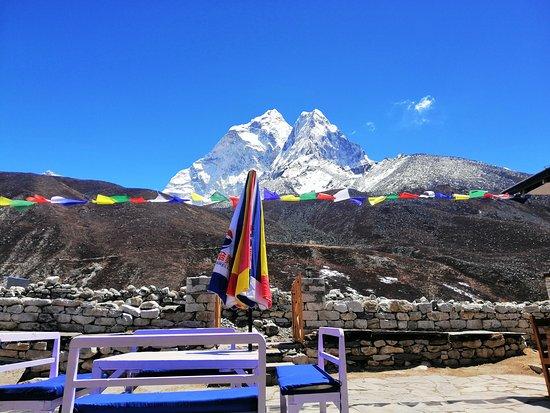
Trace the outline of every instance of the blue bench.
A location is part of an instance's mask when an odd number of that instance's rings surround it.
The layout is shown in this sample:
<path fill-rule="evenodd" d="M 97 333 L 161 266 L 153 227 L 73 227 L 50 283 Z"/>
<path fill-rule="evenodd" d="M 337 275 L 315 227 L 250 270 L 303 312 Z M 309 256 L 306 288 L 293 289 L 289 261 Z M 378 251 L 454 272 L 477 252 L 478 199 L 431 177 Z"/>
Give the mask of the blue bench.
<path fill-rule="evenodd" d="M 320 327 L 318 337 L 318 365 L 297 365 L 277 367 L 276 372 L 279 380 L 281 413 L 298 413 L 304 403 L 320 403 L 320 412 L 326 412 L 326 405 L 328 401 L 334 403 L 341 413 L 348 413 L 347 375 L 345 351 L 345 343 L 343 330 L 338 328 Z M 338 358 L 324 351 L 323 339 L 325 335 L 338 337 Z M 326 360 L 338 366 L 338 380 L 334 378 L 324 370 Z"/>
<path fill-rule="evenodd" d="M 243 387 L 239 388 L 216 390 L 206 390 L 175 392 L 153 393 L 96 394 L 85 396 L 76 400 L 73 413 L 198 413 L 257 412 L 258 400 L 258 392 L 256 387 Z"/>
<path fill-rule="evenodd" d="M 0 332 L 0 343 L 19 342 L 53 341 L 51 357 L 17 362 L 0 366 L 0 373 L 46 365 L 50 366 L 49 378 L 41 381 L 0 386 L 0 411 L 19 410 L 29 410 L 33 412 L 52 412 L 61 405 L 66 376 L 58 374 L 60 336 L 59 332 Z M 78 375 L 80 379 L 85 379 L 90 375 Z"/>
<path fill-rule="evenodd" d="M 210 413 L 265 413 L 266 409 L 266 343 L 262 335 L 257 333 L 184 334 L 164 332 L 160 334 L 126 335 L 82 335 L 74 338 L 70 343 L 65 387 L 61 413 L 108 413 L 112 412 L 155 413 L 203 412 Z M 209 374 L 199 375 L 176 375 L 166 376 L 162 352 L 130 352 L 125 355 L 108 357 L 94 361 L 91 379 L 81 379 L 76 375 L 80 350 L 89 347 L 150 347 L 169 348 L 183 346 L 200 346 L 229 345 L 230 349 L 222 351 L 228 360 L 224 365 L 234 370 L 234 375 L 210 369 L 209 363 L 215 368 L 216 361 L 208 359 L 210 352 L 197 351 Z M 140 386 L 179 385 L 182 384 L 228 384 L 232 386 L 245 384 L 249 387 L 236 387 L 214 390 L 194 390 L 178 392 L 106 394 L 102 392 L 108 387 L 117 387 L 134 388 Z M 149 374 L 157 374 L 153 377 L 128 377 L 125 372 L 138 370 L 140 366 L 146 369 L 149 365 Z M 238 344 L 252 344 L 257 346 L 257 352 L 251 353 L 231 349 Z M 88 389 L 93 394 L 77 398 L 76 392 L 79 388 Z M 107 370 L 113 372 L 109 377 L 102 377 L 100 373 Z M 150 368 L 159 364 L 163 366 L 161 370 Z M 175 360 L 179 359 L 175 356 L 175 352 L 171 352 Z M 190 354 L 184 353 L 183 360 Z"/>

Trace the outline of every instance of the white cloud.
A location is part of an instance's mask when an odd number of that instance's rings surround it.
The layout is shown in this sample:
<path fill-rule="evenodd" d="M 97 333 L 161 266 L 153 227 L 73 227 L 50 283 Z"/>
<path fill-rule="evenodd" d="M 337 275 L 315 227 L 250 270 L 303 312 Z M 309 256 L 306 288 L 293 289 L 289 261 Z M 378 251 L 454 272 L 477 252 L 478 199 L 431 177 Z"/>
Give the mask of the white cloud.
<path fill-rule="evenodd" d="M 374 122 L 370 121 L 368 123 L 367 121 L 365 125 L 370 132 L 375 132 L 376 130 L 376 126 Z"/>
<path fill-rule="evenodd" d="M 399 122 L 401 127 L 418 127 L 431 122 L 431 118 L 434 108 L 436 99 L 430 95 L 426 95 L 417 101 L 408 99 L 394 103 L 394 107 L 398 110 L 397 114 L 400 118 Z"/>
<path fill-rule="evenodd" d="M 414 105 L 414 109 L 419 113 L 429 110 L 435 102 L 435 98 L 429 95 L 423 97 L 419 102 Z"/>

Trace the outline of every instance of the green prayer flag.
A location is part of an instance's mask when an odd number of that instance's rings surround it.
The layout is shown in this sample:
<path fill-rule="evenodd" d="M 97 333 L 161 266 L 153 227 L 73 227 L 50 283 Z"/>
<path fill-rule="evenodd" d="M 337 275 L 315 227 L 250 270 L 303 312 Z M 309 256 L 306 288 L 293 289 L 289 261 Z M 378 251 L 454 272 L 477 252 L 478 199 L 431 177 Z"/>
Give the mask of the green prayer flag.
<path fill-rule="evenodd" d="M 229 200 L 227 197 L 219 192 L 215 191 L 210 197 L 210 201 L 213 202 L 228 202 Z"/>
<path fill-rule="evenodd" d="M 18 209 L 22 209 L 35 205 L 35 203 L 30 201 L 22 200 L 11 200 L 10 205 L 12 207 Z"/>
<path fill-rule="evenodd" d="M 115 203 L 125 203 L 129 202 L 129 196 L 127 195 L 115 195 L 109 197 L 115 201 Z"/>
<path fill-rule="evenodd" d="M 487 191 L 481 190 L 471 190 L 470 192 L 469 190 L 469 195 L 470 199 L 481 198 L 483 198 Z"/>
<path fill-rule="evenodd" d="M 317 198 L 315 191 L 310 191 L 312 192 L 305 193 L 300 195 L 299 197 L 300 201 L 316 200 Z"/>
<path fill-rule="evenodd" d="M 386 196 L 386 200 L 397 200 L 398 198 L 398 194 L 396 193 L 392 193 L 387 195 Z"/>

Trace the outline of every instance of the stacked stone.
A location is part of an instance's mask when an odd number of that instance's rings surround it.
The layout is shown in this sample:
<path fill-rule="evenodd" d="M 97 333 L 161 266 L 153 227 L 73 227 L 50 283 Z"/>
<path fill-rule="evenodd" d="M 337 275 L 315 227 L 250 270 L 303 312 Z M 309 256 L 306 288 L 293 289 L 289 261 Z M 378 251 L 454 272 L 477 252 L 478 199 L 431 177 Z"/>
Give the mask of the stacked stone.
<path fill-rule="evenodd" d="M 0 299 L 0 330 L 7 330 L 79 332 L 77 333 L 115 333 L 142 328 L 203 327 L 210 325 L 213 318 L 213 295 L 206 293 L 208 277 L 188 278 L 187 286 L 176 292 L 167 288 L 159 289 L 154 286 L 137 288 L 131 285 L 121 292 L 109 293 L 108 297 L 117 297 L 111 301 L 107 301 L 107 292 L 103 290 L 94 291 L 90 294 L 84 289 L 71 288 L 59 283 L 58 277 L 50 277 L 43 283 L 33 284 L 26 289 L 18 287 L 3 290 Z"/>
<path fill-rule="evenodd" d="M 187 291 L 185 305 L 185 312 L 188 314 L 194 314 L 194 322 L 188 322 L 187 325 L 191 327 L 198 327 L 210 325 L 213 323 L 214 319 L 215 295 L 206 291 L 211 277 L 203 276 L 198 277 L 191 277 L 187 278 Z"/>
<path fill-rule="evenodd" d="M 506 358 L 521 355 L 526 345 L 523 337 L 520 333 L 463 332 L 465 333 L 374 332 L 352 330 L 346 332 L 346 356 L 351 369 L 359 370 L 372 369 L 381 369 L 391 367 L 408 367 L 421 364 L 429 366 L 439 366 L 456 367 L 494 362 Z M 315 362 L 317 354 L 317 340 L 316 333 L 308 336 L 305 345 L 309 362 Z M 327 351 L 332 354 L 337 355 L 336 347 L 329 347 Z"/>
<path fill-rule="evenodd" d="M 511 303 L 436 301 L 429 301 L 424 298 L 412 301 L 360 296 L 359 294 L 345 295 L 338 290 L 332 290 L 325 295 L 325 280 L 318 278 L 304 279 L 303 290 L 304 309 L 303 313 L 306 332 L 311 332 L 322 326 L 376 330 L 439 331 L 486 330 L 530 333 L 529 317 L 532 313 L 537 318 L 550 317 L 550 301 L 531 303 Z"/>

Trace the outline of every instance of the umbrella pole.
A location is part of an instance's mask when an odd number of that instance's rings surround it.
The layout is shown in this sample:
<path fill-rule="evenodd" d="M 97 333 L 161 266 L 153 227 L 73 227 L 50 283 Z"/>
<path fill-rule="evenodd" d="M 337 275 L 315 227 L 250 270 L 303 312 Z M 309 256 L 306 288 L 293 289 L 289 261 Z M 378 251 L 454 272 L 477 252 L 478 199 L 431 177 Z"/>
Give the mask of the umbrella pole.
<path fill-rule="evenodd" d="M 248 332 L 252 333 L 253 321 L 253 311 L 251 307 L 250 306 L 247 310 L 248 320 Z M 248 350 L 251 351 L 252 351 L 252 344 L 249 344 L 248 346 Z"/>

